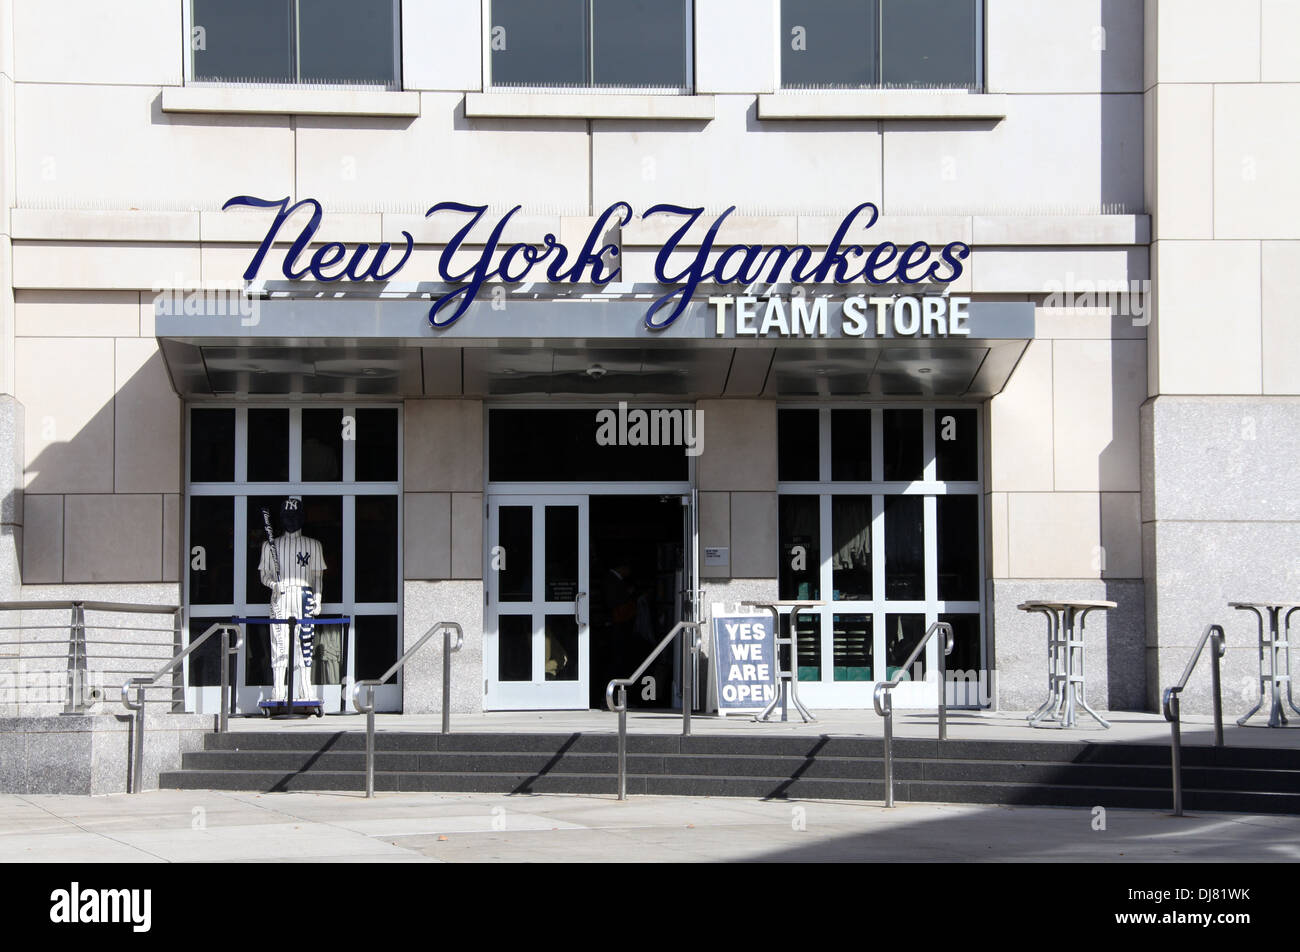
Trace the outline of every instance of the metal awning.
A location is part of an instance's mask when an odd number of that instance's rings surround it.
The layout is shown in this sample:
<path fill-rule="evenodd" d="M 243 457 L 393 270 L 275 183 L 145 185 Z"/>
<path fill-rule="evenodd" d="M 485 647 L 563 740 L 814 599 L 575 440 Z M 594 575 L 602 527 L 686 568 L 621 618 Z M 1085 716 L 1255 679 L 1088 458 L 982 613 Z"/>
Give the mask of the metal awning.
<path fill-rule="evenodd" d="M 837 334 L 834 320 L 827 337 L 717 337 L 713 311 L 705 301 L 695 301 L 671 327 L 656 332 L 644 327 L 645 300 L 519 300 L 500 305 L 477 300 L 453 326 L 437 330 L 427 323 L 428 300 L 342 298 L 322 296 L 261 299 L 250 316 L 211 306 L 201 313 L 155 315 L 156 332 L 175 390 L 184 397 L 331 395 L 406 397 L 505 396 L 758 396 L 985 397 L 1000 392 L 1034 334 L 1034 305 L 1022 302 L 971 302 L 967 336 L 848 337 Z"/>

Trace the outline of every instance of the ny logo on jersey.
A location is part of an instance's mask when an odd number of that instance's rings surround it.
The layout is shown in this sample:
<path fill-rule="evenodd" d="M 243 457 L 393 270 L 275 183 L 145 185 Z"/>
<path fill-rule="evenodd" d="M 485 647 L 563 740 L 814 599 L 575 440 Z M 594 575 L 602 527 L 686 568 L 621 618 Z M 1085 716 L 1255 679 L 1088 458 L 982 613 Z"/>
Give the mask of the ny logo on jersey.
<path fill-rule="evenodd" d="M 309 553 L 299 552 L 296 555 L 296 562 L 298 566 L 308 566 L 310 561 Z"/>

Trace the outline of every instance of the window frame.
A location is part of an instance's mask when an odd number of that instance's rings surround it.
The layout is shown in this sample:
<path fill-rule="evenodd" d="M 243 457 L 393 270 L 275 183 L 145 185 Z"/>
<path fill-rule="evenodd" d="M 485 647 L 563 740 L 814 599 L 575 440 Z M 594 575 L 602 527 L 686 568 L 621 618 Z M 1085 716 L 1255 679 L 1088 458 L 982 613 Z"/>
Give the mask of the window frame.
<path fill-rule="evenodd" d="M 299 81 L 276 83 L 262 81 L 244 82 L 233 80 L 195 80 L 194 75 L 194 51 L 192 47 L 193 13 L 194 0 L 186 0 L 182 4 L 184 85 L 199 88 L 259 88 L 321 90 L 400 91 L 404 89 L 402 42 L 402 0 L 391 0 L 393 16 L 393 78 L 384 85 L 355 83 L 323 83 Z M 292 0 L 294 13 L 292 26 L 295 50 L 293 65 L 296 73 L 300 70 L 297 53 L 300 40 L 298 13 L 300 0 Z"/>
<path fill-rule="evenodd" d="M 880 647 L 884 644 L 886 617 L 891 614 L 923 615 L 926 628 L 945 614 L 977 615 L 979 672 L 974 691 L 949 682 L 947 700 L 952 707 L 980 707 L 980 691 L 992 701 L 987 609 L 987 508 L 984 481 L 986 419 L 981 402 L 960 399 L 921 402 L 881 401 L 777 402 L 777 410 L 818 410 L 818 479 L 814 481 L 777 481 L 777 495 L 812 496 L 818 500 L 819 578 L 822 606 L 798 614 L 820 616 L 821 679 L 799 682 L 799 690 L 811 707 L 865 707 L 871 702 L 868 689 L 879 683 L 887 665 Z M 937 499 L 938 495 L 969 495 L 977 498 L 978 533 L 977 546 L 978 596 L 975 600 L 944 600 L 939 597 L 938 564 Z M 924 563 L 925 581 L 923 596 L 920 600 L 893 600 L 886 598 L 884 508 L 888 496 L 911 495 L 923 498 Z M 865 496 L 871 498 L 872 599 L 834 601 L 833 580 L 834 527 L 832 523 L 833 498 L 837 496 Z M 831 480 L 831 411 L 846 409 L 871 410 L 871 462 L 873 479 L 865 481 Z M 940 481 L 937 477 L 937 410 L 968 409 L 976 410 L 976 479 Z M 914 481 L 884 481 L 884 450 L 883 410 L 918 409 L 922 411 L 922 479 Z M 834 618 L 835 614 L 872 616 L 873 681 L 834 681 Z M 934 703 L 933 688 L 918 689 L 905 681 L 899 685 L 897 703 L 906 706 Z M 933 639 L 924 653 L 928 686 L 937 662 L 938 641 Z M 783 558 L 783 541 L 778 530 L 777 559 Z"/>
<path fill-rule="evenodd" d="M 340 496 L 342 508 L 342 563 L 326 570 L 341 572 L 341 602 L 327 601 L 321 604 L 321 614 L 395 616 L 397 628 L 397 655 L 401 654 L 404 625 L 404 405 L 396 401 L 337 400 L 304 402 L 219 400 L 215 401 L 187 401 L 184 406 L 184 492 L 179 502 L 183 546 L 180 584 L 185 620 L 185 642 L 189 640 L 189 620 L 194 617 L 260 616 L 266 609 L 266 602 L 243 589 L 248 573 L 248 555 L 240 541 L 248 537 L 247 498 L 284 495 Z M 356 481 L 356 440 L 343 440 L 342 469 L 338 480 L 308 482 L 302 479 L 303 409 L 339 409 L 345 414 L 362 409 L 392 409 L 396 411 L 396 479 L 391 481 Z M 197 497 L 233 498 L 234 535 L 232 603 L 192 603 L 190 562 L 192 550 L 191 500 Z M 396 501 L 396 600 L 367 603 L 356 599 L 356 498 L 367 496 L 392 496 Z M 190 477 L 193 435 L 192 412 L 201 409 L 229 409 L 235 412 L 234 469 L 231 481 L 192 481 Z M 248 435 L 248 410 L 285 409 L 289 411 L 289 472 L 287 482 L 252 482 L 247 479 Z M 187 709 L 209 710 L 217 688 L 190 684 L 190 666 L 187 658 L 182 673 Z M 399 672 L 395 681 L 376 690 L 377 710 L 401 711 L 405 672 Z M 232 685 L 243 707 L 247 704 L 246 692 L 265 685 L 247 683 L 247 645 L 236 658 Z M 351 632 L 348 656 L 342 659 L 342 676 L 350 686 L 356 657 L 355 624 Z"/>
<path fill-rule="evenodd" d="M 976 6 L 974 47 L 975 53 L 975 82 L 968 87 L 956 86 L 884 86 L 883 81 L 883 7 L 877 1 L 876 63 L 876 82 L 868 86 L 837 85 L 821 86 L 786 86 L 783 65 L 789 39 L 784 33 L 783 10 L 786 0 L 778 0 L 777 18 L 778 50 L 776 65 L 777 78 L 776 89 L 777 93 L 857 92 L 965 91 L 970 94 L 987 94 L 986 70 L 987 56 L 987 0 L 971 0 Z"/>
<path fill-rule="evenodd" d="M 684 87 L 660 86 L 653 87 L 600 85 L 562 86 L 534 85 L 500 85 L 494 83 L 492 75 L 492 0 L 482 3 L 482 80 L 484 94 L 517 94 L 620 95 L 687 96 L 696 95 L 696 37 L 695 20 L 696 0 L 684 0 L 685 35 L 684 39 L 686 46 Z M 594 73 L 594 17 L 592 13 L 595 0 L 585 0 L 588 6 L 588 33 L 585 50 L 588 73 Z"/>

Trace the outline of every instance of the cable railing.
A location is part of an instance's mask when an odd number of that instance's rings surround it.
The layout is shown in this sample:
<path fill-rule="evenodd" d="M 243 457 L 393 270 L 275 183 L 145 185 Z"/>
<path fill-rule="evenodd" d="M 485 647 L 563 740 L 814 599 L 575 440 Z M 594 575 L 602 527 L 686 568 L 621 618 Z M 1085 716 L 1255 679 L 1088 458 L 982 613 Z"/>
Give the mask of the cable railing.
<path fill-rule="evenodd" d="M 878 684 L 873 694 L 873 702 L 876 713 L 884 720 L 885 807 L 894 807 L 892 744 L 893 734 L 893 714 L 892 693 L 936 632 L 942 632 L 944 636 L 943 650 L 938 653 L 938 740 L 947 740 L 946 723 L 946 681 L 945 658 L 954 649 L 952 626 L 945 622 L 934 622 L 903 664 L 899 666 L 891 680 Z"/>
<path fill-rule="evenodd" d="M 626 800 L 627 774 L 626 756 L 627 740 L 627 688 L 633 686 L 678 634 L 689 632 L 682 640 L 681 699 L 683 723 L 681 736 L 691 736 L 691 713 L 694 702 L 694 690 L 696 674 L 696 654 L 701 636 L 702 622 L 679 621 L 659 643 L 630 677 L 610 680 L 605 691 L 608 709 L 618 714 L 618 800 Z"/>
<path fill-rule="evenodd" d="M 179 606 L 83 600 L 0 601 L 0 613 L 7 624 L 0 625 L 0 709 L 17 715 L 84 714 L 105 699 L 105 685 L 123 675 L 142 675 L 170 658 L 182 643 L 182 610 Z M 171 625 L 163 626 L 135 623 L 121 617 L 132 615 L 172 615 Z M 181 703 L 182 683 L 150 685 L 170 691 L 173 704 Z M 103 613 L 119 616 L 100 623 L 93 615 Z M 10 624 L 8 613 L 19 613 L 17 624 Z M 57 619 L 59 612 L 65 612 L 66 621 Z"/>
<path fill-rule="evenodd" d="M 353 704 L 357 712 L 366 714 L 366 798 L 372 798 L 374 794 L 375 690 L 402 669 L 410 658 L 439 630 L 444 631 L 442 721 L 442 733 L 450 733 L 450 655 L 463 647 L 463 630 L 456 622 L 442 621 L 431 626 L 421 638 L 397 659 L 389 669 L 377 678 L 359 681 L 354 684 L 351 691 Z"/>
<path fill-rule="evenodd" d="M 1212 623 L 1204 631 L 1178 683 L 1163 692 L 1163 715 L 1171 726 L 1171 752 L 1173 807 L 1175 816 L 1183 816 L 1182 787 L 1182 754 L 1180 696 L 1185 689 L 1207 643 L 1211 646 L 1210 656 L 1214 721 L 1214 746 L 1222 748 L 1224 744 L 1222 713 L 1220 660 L 1227 653 L 1223 627 Z"/>
<path fill-rule="evenodd" d="M 225 733 L 228 728 L 228 713 L 232 705 L 229 658 L 240 650 L 243 641 L 242 630 L 236 624 L 216 622 L 153 674 L 130 679 L 121 686 L 121 697 L 123 705 L 134 714 L 135 721 L 132 737 L 133 744 L 130 793 L 139 793 L 142 785 L 146 700 L 144 691 L 167 674 L 177 669 L 187 657 L 201 646 L 214 634 L 221 633 L 221 699 L 216 732 Z M 132 700 L 130 692 L 134 689 L 136 697 Z M 233 632 L 234 644 L 230 643 Z"/>

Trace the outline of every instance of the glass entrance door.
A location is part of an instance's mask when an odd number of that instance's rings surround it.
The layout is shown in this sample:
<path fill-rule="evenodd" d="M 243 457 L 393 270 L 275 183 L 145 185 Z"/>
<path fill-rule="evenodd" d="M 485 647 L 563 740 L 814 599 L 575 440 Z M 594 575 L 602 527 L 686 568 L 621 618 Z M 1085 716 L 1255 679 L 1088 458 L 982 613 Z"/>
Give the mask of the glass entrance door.
<path fill-rule="evenodd" d="M 587 496 L 497 496 L 488 498 L 487 602 L 484 643 L 487 710 L 587 709 L 590 676 L 589 615 L 589 513 Z"/>

